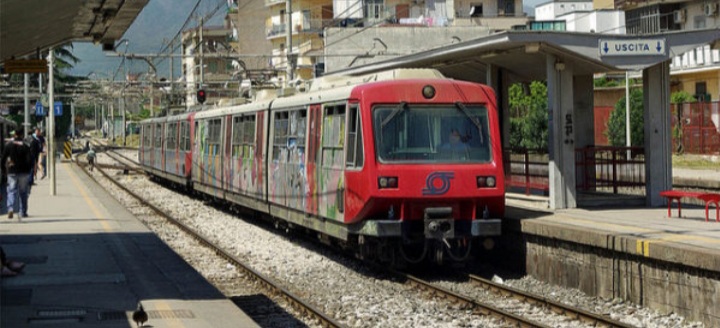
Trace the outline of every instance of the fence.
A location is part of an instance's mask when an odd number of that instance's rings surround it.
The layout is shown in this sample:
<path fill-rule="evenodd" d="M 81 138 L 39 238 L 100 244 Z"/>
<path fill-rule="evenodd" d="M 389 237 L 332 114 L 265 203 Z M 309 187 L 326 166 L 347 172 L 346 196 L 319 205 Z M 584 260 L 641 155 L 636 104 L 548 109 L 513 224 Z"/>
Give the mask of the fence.
<path fill-rule="evenodd" d="M 576 166 L 576 187 L 578 191 L 587 191 L 618 194 L 645 194 L 645 172 L 644 149 L 640 147 L 586 147 L 575 150 Z M 542 150 L 531 150 L 518 148 L 504 150 L 505 173 L 506 187 L 510 190 L 521 190 L 526 194 L 541 193 L 546 195 L 549 190 L 549 173 L 548 169 L 549 159 L 548 154 Z"/>
<path fill-rule="evenodd" d="M 672 109 L 673 143 L 673 150 L 694 154 L 716 154 L 720 153 L 720 119 L 719 104 L 716 100 L 715 102 L 698 102 L 678 104 L 674 105 Z"/>
<path fill-rule="evenodd" d="M 504 149 L 505 177 L 505 181 L 507 189 L 519 189 L 524 191 L 526 195 L 539 192 L 546 195 L 549 189 L 548 155 L 545 150 L 531 150 L 523 148 L 516 148 L 514 149 Z"/>
<path fill-rule="evenodd" d="M 611 192 L 615 194 L 621 193 L 626 194 L 644 194 L 645 182 L 645 170 L 644 149 L 640 147 L 590 147 L 576 149 L 576 186 L 578 191 Z"/>

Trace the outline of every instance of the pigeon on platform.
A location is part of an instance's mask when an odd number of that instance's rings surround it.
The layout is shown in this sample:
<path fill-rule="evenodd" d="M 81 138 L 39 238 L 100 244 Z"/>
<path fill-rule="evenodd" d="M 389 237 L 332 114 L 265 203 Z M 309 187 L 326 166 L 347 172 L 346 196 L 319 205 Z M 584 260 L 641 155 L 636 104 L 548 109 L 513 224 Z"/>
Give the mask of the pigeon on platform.
<path fill-rule="evenodd" d="M 133 312 L 132 318 L 135 323 L 140 327 L 144 326 L 144 323 L 147 322 L 148 318 L 148 314 L 145 312 L 143 307 L 141 303 L 139 301 L 138 305 L 137 310 Z"/>

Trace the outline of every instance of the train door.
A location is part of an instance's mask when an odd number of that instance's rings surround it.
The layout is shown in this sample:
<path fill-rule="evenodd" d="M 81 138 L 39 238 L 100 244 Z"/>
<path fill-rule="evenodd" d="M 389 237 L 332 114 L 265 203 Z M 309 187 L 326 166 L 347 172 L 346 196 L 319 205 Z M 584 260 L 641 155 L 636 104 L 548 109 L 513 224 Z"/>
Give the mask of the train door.
<path fill-rule="evenodd" d="M 343 222 L 344 220 L 344 201 L 343 197 L 344 191 L 344 145 L 346 118 L 346 103 L 324 104 L 321 130 L 320 155 L 320 168 L 318 177 L 319 205 L 318 207 L 320 216 Z"/>
<path fill-rule="evenodd" d="M 183 120 L 180 124 L 180 129 L 179 136 L 180 144 L 179 146 L 181 155 L 180 158 L 182 162 L 180 164 L 180 171 L 184 177 L 189 177 L 190 172 L 192 155 L 191 143 L 190 124 L 188 121 Z"/>
<path fill-rule="evenodd" d="M 319 147 L 321 139 L 322 106 L 318 104 L 310 106 L 308 116 L 307 157 L 306 174 L 308 182 L 308 189 L 305 212 L 318 216 L 318 207 L 319 197 L 317 176 L 319 178 Z"/>
<path fill-rule="evenodd" d="M 361 117 L 358 104 L 349 104 L 347 114 L 346 124 L 345 169 L 345 186 L 348 186 L 346 191 L 340 197 L 338 207 L 343 210 L 345 217 L 345 222 L 350 223 L 359 219 L 356 216 L 361 209 L 367 199 L 369 190 L 372 183 L 368 183 L 367 177 L 361 173 L 364 163 L 364 150 Z"/>
<path fill-rule="evenodd" d="M 230 189 L 235 192 L 245 195 L 254 196 L 257 191 L 257 180 L 255 164 L 257 163 L 254 159 L 256 152 L 255 140 L 256 134 L 256 113 L 232 117 L 232 124 L 231 151 L 230 162 Z"/>
<path fill-rule="evenodd" d="M 305 161 L 307 109 L 303 108 L 274 112 L 273 129 L 273 140 L 271 178 L 270 185 L 272 189 L 270 194 L 272 202 L 302 211 L 305 209 L 306 181 Z"/>
<path fill-rule="evenodd" d="M 174 121 L 166 123 L 164 154 L 164 167 L 165 171 L 174 175 L 178 175 L 178 168 L 177 133 L 177 122 Z"/>
<path fill-rule="evenodd" d="M 198 143 L 198 181 L 205 185 L 214 187 L 213 190 L 218 190 L 221 186 L 221 173 L 222 167 L 221 154 L 222 118 L 211 118 L 211 119 L 199 121 L 196 132 L 197 132 L 196 142 Z"/>
<path fill-rule="evenodd" d="M 154 125 L 153 144 L 153 150 L 151 156 L 152 167 L 159 170 L 162 170 L 162 148 L 163 128 L 162 124 L 159 123 Z"/>

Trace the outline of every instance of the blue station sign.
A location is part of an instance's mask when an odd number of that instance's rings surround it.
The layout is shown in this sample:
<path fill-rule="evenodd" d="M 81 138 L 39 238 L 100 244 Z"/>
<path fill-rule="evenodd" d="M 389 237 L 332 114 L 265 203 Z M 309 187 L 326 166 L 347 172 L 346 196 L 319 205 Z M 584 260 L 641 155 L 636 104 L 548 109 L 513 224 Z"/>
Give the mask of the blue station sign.
<path fill-rule="evenodd" d="M 665 39 L 599 39 L 599 50 L 600 56 L 645 56 L 660 55 L 665 56 L 667 51 Z"/>

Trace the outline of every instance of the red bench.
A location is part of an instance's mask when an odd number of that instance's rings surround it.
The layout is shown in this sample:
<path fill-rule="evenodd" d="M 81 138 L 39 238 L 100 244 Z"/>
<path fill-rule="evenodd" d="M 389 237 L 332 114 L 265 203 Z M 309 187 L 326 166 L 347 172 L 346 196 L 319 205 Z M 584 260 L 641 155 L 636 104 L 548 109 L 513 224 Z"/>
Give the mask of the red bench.
<path fill-rule="evenodd" d="M 660 192 L 660 196 L 668 198 L 668 217 L 671 217 L 671 206 L 674 199 L 678 205 L 678 217 L 681 217 L 681 212 L 682 208 L 680 199 L 684 197 L 700 199 L 705 202 L 706 222 L 709 221 L 709 208 L 710 204 L 714 204 L 716 208 L 716 222 L 720 222 L 720 194 L 716 193 L 693 192 L 676 190 L 669 190 Z"/>

